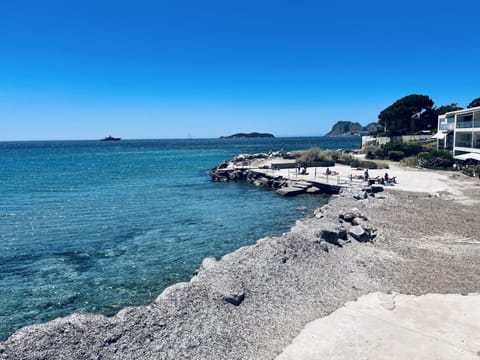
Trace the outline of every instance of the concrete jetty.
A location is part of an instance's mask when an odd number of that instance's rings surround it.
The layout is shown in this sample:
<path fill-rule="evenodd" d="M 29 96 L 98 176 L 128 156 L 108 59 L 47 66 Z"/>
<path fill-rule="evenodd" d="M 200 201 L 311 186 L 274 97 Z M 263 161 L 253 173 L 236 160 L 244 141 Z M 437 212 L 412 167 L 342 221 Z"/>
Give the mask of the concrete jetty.
<path fill-rule="evenodd" d="M 283 159 L 280 155 L 254 154 L 252 155 L 240 155 L 229 161 L 226 161 L 211 170 L 210 174 L 213 181 L 221 182 L 238 181 L 245 181 L 253 184 L 257 186 L 275 189 L 279 195 L 288 196 L 292 196 L 307 193 L 338 194 L 342 188 L 353 187 L 363 187 L 369 184 L 362 180 L 362 175 L 342 172 L 334 171 L 330 174 L 326 173 L 326 167 L 316 167 L 297 168 L 295 160 L 289 160 Z"/>

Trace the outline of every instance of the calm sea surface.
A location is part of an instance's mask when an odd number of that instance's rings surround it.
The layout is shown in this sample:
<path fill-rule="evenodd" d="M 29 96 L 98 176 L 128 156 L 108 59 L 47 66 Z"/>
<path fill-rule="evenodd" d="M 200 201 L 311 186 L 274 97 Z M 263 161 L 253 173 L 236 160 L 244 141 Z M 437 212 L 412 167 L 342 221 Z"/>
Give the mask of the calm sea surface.
<path fill-rule="evenodd" d="M 0 142 L 0 339 L 4 339 L 22 326 L 46 321 L 78 311 L 84 311 L 112 315 L 127 306 L 146 304 L 152 301 L 169 285 L 189 279 L 205 257 L 219 257 L 267 235 L 279 235 L 289 229 L 294 222 L 325 202 L 326 198 L 321 196 L 279 197 L 275 192 L 256 188 L 252 185 L 231 183 L 212 183 L 207 171 L 220 162 L 241 153 L 304 149 L 315 146 L 327 149 L 351 149 L 360 147 L 359 137 L 343 138 L 289 138 L 234 140 L 230 139 L 146 140 L 111 142 L 89 141 L 49 142 Z"/>

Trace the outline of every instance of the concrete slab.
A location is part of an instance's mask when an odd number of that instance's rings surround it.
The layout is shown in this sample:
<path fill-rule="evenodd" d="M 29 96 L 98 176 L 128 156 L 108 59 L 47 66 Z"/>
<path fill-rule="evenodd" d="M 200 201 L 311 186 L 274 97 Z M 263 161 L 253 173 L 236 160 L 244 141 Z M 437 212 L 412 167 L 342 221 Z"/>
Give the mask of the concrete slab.
<path fill-rule="evenodd" d="M 284 196 L 293 196 L 304 193 L 305 191 L 305 189 L 303 188 L 295 187 L 291 186 L 293 187 L 287 187 L 281 188 L 276 191 L 277 194 Z"/>
<path fill-rule="evenodd" d="M 398 360 L 402 359 L 441 360 L 480 360 L 480 294 L 471 294 L 467 296 L 452 294 L 431 294 L 420 296 L 376 293 L 372 293 L 350 303 L 328 316 L 309 323 L 293 341 L 277 358 L 277 360 L 308 360 L 329 359 L 336 360 L 343 359 L 356 360 L 381 359 Z"/>

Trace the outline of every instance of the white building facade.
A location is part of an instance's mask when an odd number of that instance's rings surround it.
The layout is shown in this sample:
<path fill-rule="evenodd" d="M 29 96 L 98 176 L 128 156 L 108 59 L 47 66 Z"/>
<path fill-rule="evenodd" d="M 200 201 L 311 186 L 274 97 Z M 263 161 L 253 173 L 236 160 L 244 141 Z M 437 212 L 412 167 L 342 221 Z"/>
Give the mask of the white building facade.
<path fill-rule="evenodd" d="M 462 160 L 474 159 L 480 161 L 480 107 L 471 108 L 447 113 L 438 117 L 438 132 L 433 136 L 437 141 L 437 148 L 440 149 L 452 150 L 455 158 Z"/>

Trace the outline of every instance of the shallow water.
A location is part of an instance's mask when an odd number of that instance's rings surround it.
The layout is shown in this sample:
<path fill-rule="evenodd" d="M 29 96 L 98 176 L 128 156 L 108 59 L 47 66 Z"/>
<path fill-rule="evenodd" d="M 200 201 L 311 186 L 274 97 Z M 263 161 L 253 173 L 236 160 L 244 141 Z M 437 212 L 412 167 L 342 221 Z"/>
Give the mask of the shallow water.
<path fill-rule="evenodd" d="M 0 287 L 2 297 L 0 303 L 0 339 L 4 339 L 20 327 L 49 320 L 78 311 L 85 311 L 112 315 L 125 306 L 146 304 L 155 299 L 165 287 L 177 282 L 188 280 L 205 257 L 219 257 L 242 246 L 252 244 L 261 237 L 281 234 L 290 228 L 294 222 L 325 202 L 327 198 L 320 196 L 279 197 L 272 191 L 259 189 L 247 184 L 225 183 L 211 183 L 207 170 L 239 153 L 278 150 L 304 149 L 313 146 L 332 149 L 359 147 L 359 137 L 338 139 L 316 138 L 253 139 L 247 140 L 162 140 L 107 142 L 90 141 L 76 142 L 18 142 L 0 143 Z"/>

